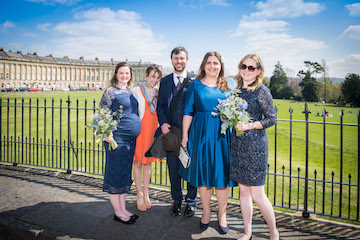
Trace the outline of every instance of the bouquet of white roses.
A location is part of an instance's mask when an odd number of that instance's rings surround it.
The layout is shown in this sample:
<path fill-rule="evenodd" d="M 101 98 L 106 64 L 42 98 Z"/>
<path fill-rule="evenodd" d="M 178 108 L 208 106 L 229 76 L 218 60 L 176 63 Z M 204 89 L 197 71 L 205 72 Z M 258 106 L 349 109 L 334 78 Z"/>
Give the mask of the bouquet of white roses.
<path fill-rule="evenodd" d="M 238 90 L 236 89 L 230 96 L 223 100 L 218 100 L 218 104 L 215 109 L 218 111 L 212 112 L 212 116 L 219 115 L 222 122 L 221 127 L 221 133 L 226 135 L 226 130 L 230 127 L 235 127 L 236 131 L 236 136 L 240 136 L 244 133 L 236 128 L 236 124 L 240 121 L 247 125 L 250 121 L 251 123 L 251 118 L 246 110 L 248 105 L 246 101 L 238 96 Z"/>
<path fill-rule="evenodd" d="M 116 118 L 117 112 L 113 112 L 109 109 L 101 108 L 97 107 L 97 111 L 92 117 L 92 121 L 91 126 L 88 127 L 93 130 L 94 130 L 94 135 L 98 136 L 100 138 L 96 141 L 97 143 L 102 140 L 106 140 L 106 137 L 110 136 L 111 132 L 116 130 L 122 116 L 123 108 L 121 105 L 119 110 L 118 110 L 121 114 L 117 117 Z M 111 139 L 110 143 L 110 146 L 113 150 L 117 148 L 118 146 L 114 139 Z"/>

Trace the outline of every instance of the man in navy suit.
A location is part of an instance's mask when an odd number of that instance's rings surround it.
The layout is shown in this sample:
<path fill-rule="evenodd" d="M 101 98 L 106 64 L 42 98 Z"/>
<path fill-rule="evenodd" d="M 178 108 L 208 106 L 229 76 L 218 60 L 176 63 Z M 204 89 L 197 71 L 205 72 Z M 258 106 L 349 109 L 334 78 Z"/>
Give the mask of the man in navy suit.
<path fill-rule="evenodd" d="M 186 70 L 186 66 L 188 61 L 188 53 L 184 47 L 175 47 L 171 53 L 171 59 L 174 70 L 174 72 L 164 77 L 160 82 L 159 97 L 157 107 L 157 114 L 162 133 L 165 134 L 169 133 L 170 126 L 176 126 L 182 134 L 182 123 L 186 92 L 188 88 L 190 75 Z M 181 178 L 179 174 L 179 167 L 180 161 L 174 152 L 166 152 L 167 163 L 169 171 L 171 190 L 171 194 L 174 202 L 170 212 L 171 216 L 176 216 L 181 215 L 181 206 L 183 198 L 181 184 Z M 190 217 L 194 215 L 196 204 L 197 189 L 188 183 L 187 184 L 187 188 L 188 192 L 185 199 L 187 204 L 184 212 L 184 216 Z M 171 107 L 175 97 L 182 83 L 187 83 L 184 87 L 176 107 L 175 107 L 171 121 L 169 123 L 169 116 Z"/>

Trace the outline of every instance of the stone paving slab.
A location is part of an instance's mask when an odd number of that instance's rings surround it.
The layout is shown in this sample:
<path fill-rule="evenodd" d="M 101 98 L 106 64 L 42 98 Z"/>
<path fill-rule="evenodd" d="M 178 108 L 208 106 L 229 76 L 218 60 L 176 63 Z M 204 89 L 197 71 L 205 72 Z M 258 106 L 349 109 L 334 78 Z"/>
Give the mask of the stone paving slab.
<path fill-rule="evenodd" d="M 199 223 L 201 216 L 201 202 L 194 217 L 190 218 L 181 216 L 171 217 L 169 213 L 172 203 L 169 190 L 153 187 L 149 190 L 153 207 L 145 212 L 139 212 L 136 208 L 136 195 L 134 185 L 128 196 L 128 208 L 140 216 L 139 220 L 133 225 L 126 225 L 113 221 L 113 211 L 106 193 L 102 192 L 102 179 L 94 177 L 26 167 L 0 164 L 0 240 L 21 239 L 123 239 L 157 239 L 171 240 L 184 239 L 237 239 L 243 234 L 243 225 L 239 205 L 235 203 L 229 203 L 228 212 L 229 233 L 224 235 L 219 233 L 216 214 L 217 209 L 215 200 L 212 201 L 212 213 L 210 226 L 206 231 L 202 232 L 199 227 Z M 329 221 L 315 218 L 305 219 L 297 214 L 292 214 L 276 211 L 277 224 L 282 239 L 360 239 L 360 226 Z M 253 239 L 269 239 L 268 229 L 259 211 L 255 206 L 253 224 Z"/>

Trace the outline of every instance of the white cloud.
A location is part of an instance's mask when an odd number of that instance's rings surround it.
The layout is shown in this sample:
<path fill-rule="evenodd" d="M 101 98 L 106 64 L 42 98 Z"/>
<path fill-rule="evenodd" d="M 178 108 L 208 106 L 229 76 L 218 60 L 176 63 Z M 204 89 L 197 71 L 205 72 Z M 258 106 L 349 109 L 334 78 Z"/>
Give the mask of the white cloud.
<path fill-rule="evenodd" d="M 343 78 L 349 73 L 351 73 L 360 74 L 360 67 L 359 69 L 360 63 L 360 54 L 352 54 L 342 58 L 333 60 L 328 62 L 330 76 L 338 77 Z"/>
<path fill-rule="evenodd" d="M 343 32 L 342 36 L 343 38 L 347 38 L 351 39 L 360 40 L 360 25 L 351 25 Z"/>
<path fill-rule="evenodd" d="M 352 4 L 348 4 L 344 6 L 350 11 L 349 15 L 352 16 L 360 16 L 360 3 L 356 3 Z"/>
<path fill-rule="evenodd" d="M 251 35 L 255 34 L 269 32 L 267 33 L 276 32 L 281 32 L 285 31 L 287 26 L 289 25 L 287 22 L 283 21 L 271 21 L 265 20 L 249 21 L 242 19 L 244 20 L 241 20 L 236 31 L 229 36 L 236 37 L 246 35 Z"/>
<path fill-rule="evenodd" d="M 285 18 L 283 17 L 292 18 L 299 17 L 305 15 L 313 15 L 320 12 L 325 8 L 322 4 L 315 2 L 306 2 L 306 3 L 302 0 L 290 0 L 292 1 L 284 0 L 268 0 L 265 2 L 260 1 L 256 4 L 256 8 L 260 11 L 253 13 L 251 13 L 249 17 L 250 19 L 259 18 L 263 18 L 267 19 L 272 18 Z"/>
<path fill-rule="evenodd" d="M 45 23 L 43 24 L 39 24 L 38 23 L 37 28 L 44 31 L 49 31 L 49 27 L 53 24 L 49 23 Z"/>
<path fill-rule="evenodd" d="M 108 60 L 113 57 L 116 60 L 123 60 L 127 58 L 131 60 L 142 59 L 150 59 L 154 60 L 162 55 L 162 51 L 167 47 L 167 43 L 160 40 L 160 37 L 155 35 L 149 26 L 141 21 L 141 16 L 135 12 L 131 12 L 123 10 L 115 11 L 108 8 L 101 8 L 82 12 L 76 14 L 77 22 L 63 22 L 58 24 L 51 29 L 54 34 L 54 41 L 56 44 L 53 51 L 54 55 L 83 56 L 88 59 L 98 57 L 104 60 Z"/>
<path fill-rule="evenodd" d="M 178 4 L 179 7 L 184 7 L 185 6 L 184 1 L 179 1 Z"/>
<path fill-rule="evenodd" d="M 322 4 L 315 2 L 305 2 L 302 0 L 295 0 L 291 1 L 285 0 L 268 0 L 258 2 L 255 6 L 257 11 L 242 17 L 235 32 L 229 34 L 232 37 L 239 37 L 239 44 L 238 49 L 242 52 L 240 55 L 252 53 L 258 54 L 263 59 L 265 66 L 265 75 L 271 76 L 273 67 L 278 60 L 284 66 L 292 69 L 296 72 L 304 68 L 303 62 L 306 60 L 317 61 L 317 59 L 309 59 L 309 56 L 316 56 L 315 52 L 328 47 L 323 40 L 314 40 L 290 35 L 288 31 L 290 28 L 290 23 L 283 20 L 274 21 L 269 19 L 284 18 L 293 18 L 308 15 L 313 15 L 318 13 L 325 8 Z M 235 63 L 239 61 L 232 61 L 233 69 L 236 67 Z M 232 58 L 239 58 L 234 55 Z"/>
<path fill-rule="evenodd" d="M 58 4 L 65 5 L 73 5 L 77 3 L 78 2 L 83 1 L 81 0 L 26 0 L 26 1 L 38 3 L 43 3 L 45 5 L 54 5 Z"/>
<path fill-rule="evenodd" d="M 7 32 L 7 30 L 11 28 L 15 28 L 16 26 L 14 23 L 8 20 L 9 21 L 6 21 L 2 24 L 0 24 L 0 31 L 3 32 Z"/>

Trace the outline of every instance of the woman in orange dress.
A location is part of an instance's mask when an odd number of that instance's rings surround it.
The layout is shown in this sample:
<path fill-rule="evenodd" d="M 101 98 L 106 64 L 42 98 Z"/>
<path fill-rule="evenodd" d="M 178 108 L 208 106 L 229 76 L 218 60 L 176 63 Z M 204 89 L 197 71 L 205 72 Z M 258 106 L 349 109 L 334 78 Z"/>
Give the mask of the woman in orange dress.
<path fill-rule="evenodd" d="M 134 177 L 137 190 L 137 207 L 141 212 L 151 208 L 151 203 L 149 198 L 148 187 L 150 182 L 151 172 L 151 163 L 155 161 L 162 161 L 161 159 L 153 157 L 148 158 L 144 156 L 145 152 L 149 149 L 154 139 L 155 132 L 158 127 L 158 120 L 156 110 L 158 94 L 158 84 L 160 81 L 162 76 L 162 72 L 160 68 L 156 66 L 151 66 L 147 68 L 146 73 L 147 82 L 141 84 L 133 89 L 133 95 L 138 100 L 139 106 L 139 115 L 141 119 L 141 131 L 136 142 L 136 148 L 134 156 Z M 143 181 L 143 189 L 142 186 L 142 179 Z"/>

